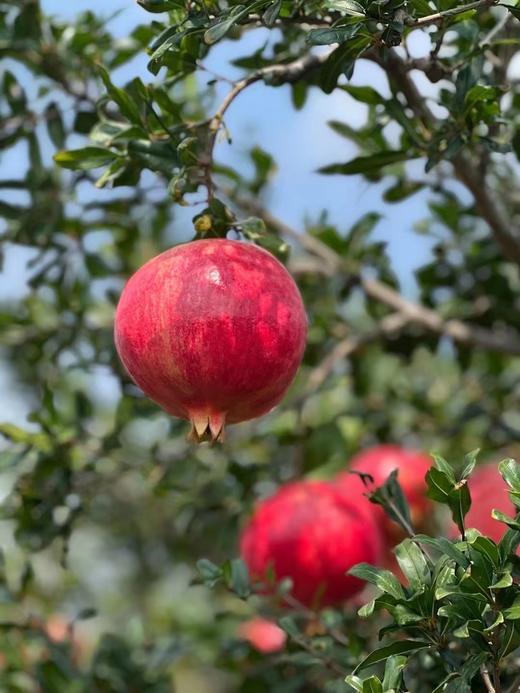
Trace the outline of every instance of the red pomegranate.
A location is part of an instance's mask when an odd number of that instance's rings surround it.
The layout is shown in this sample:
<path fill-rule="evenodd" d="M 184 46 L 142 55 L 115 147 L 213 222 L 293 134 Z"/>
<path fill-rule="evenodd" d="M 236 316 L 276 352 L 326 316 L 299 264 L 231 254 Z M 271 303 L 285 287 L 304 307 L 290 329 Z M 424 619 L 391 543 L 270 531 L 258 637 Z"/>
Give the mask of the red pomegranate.
<path fill-rule="evenodd" d="M 245 528 L 241 537 L 241 553 L 253 579 L 263 582 L 267 591 L 273 588 L 272 577 L 277 581 L 287 577 L 292 579 L 292 597 L 307 606 L 316 607 L 338 603 L 351 597 L 363 588 L 363 582 L 345 572 L 359 562 L 378 563 L 381 552 L 381 538 L 372 516 L 358 510 L 355 498 L 350 500 L 330 483 L 314 481 L 298 481 L 283 486 L 271 497 L 259 503 L 249 523 Z"/>
<path fill-rule="evenodd" d="M 465 518 L 465 527 L 474 528 L 497 543 L 507 530 L 507 526 L 501 522 L 492 518 L 491 514 L 492 510 L 496 509 L 510 516 L 514 516 L 516 513 L 514 504 L 509 497 L 507 484 L 503 479 L 496 464 L 490 463 L 478 467 L 470 477 L 468 483 L 472 501 L 471 507 Z M 459 529 L 453 524 L 449 535 L 454 538 L 459 536 Z"/>
<path fill-rule="evenodd" d="M 263 654 L 267 654 L 277 652 L 283 649 L 285 645 L 287 637 L 286 633 L 275 623 L 267 619 L 259 617 L 255 617 L 243 623 L 239 626 L 237 634 L 239 638 L 247 641 L 254 649 Z"/>
<path fill-rule="evenodd" d="M 425 479 L 426 473 L 432 465 L 432 460 L 424 453 L 391 444 L 386 444 L 373 447 L 360 453 L 353 457 L 349 465 L 349 469 L 369 475 L 373 478 L 374 488 L 384 483 L 393 470 L 398 470 L 398 480 L 409 504 L 413 523 L 417 529 L 423 529 L 427 526 L 433 503 L 426 497 L 427 487 Z M 388 518 L 381 507 L 366 501 L 370 506 L 388 539 L 394 544 L 402 539 L 403 535 L 397 524 Z M 357 494 L 362 483 L 358 476 L 348 472 L 339 475 L 335 481 L 346 493 L 350 491 Z M 365 493 L 370 491 L 370 485 L 365 488 Z"/>
<path fill-rule="evenodd" d="M 297 286 L 283 265 L 268 252 L 250 243 L 223 239 L 196 241 L 174 247 L 149 261 L 130 278 L 121 295 L 115 318 L 115 344 L 121 359 L 128 372 L 142 391 L 172 415 L 191 420 L 193 438 L 215 440 L 222 437 L 224 424 L 241 422 L 264 414 L 279 402 L 295 376 L 304 351 L 307 323 L 304 307 Z"/>

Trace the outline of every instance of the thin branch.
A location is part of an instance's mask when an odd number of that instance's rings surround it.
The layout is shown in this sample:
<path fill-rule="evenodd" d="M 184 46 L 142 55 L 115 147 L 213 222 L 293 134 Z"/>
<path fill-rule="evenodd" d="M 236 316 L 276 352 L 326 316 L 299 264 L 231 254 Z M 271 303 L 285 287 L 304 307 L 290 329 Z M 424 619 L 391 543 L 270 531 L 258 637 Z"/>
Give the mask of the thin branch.
<path fill-rule="evenodd" d="M 310 72 L 324 64 L 335 49 L 331 49 L 319 54 L 312 53 L 285 64 L 277 64 L 264 67 L 235 82 L 209 123 L 209 140 L 207 154 L 207 160 L 203 163 L 207 171 L 211 171 L 213 164 L 213 154 L 217 136 L 227 111 L 230 106 L 239 94 L 251 85 L 259 81 L 271 80 L 280 83 L 294 83 Z M 207 179 L 208 195 L 212 195 L 212 184 Z"/>
<path fill-rule="evenodd" d="M 486 689 L 490 693 L 496 693 L 495 689 L 491 680 L 487 667 L 483 663 L 480 668 L 481 676 Z"/>
<path fill-rule="evenodd" d="M 417 28 L 440 22 L 449 17 L 464 13 L 471 10 L 482 10 L 497 4 L 500 0 L 477 0 L 468 4 L 449 9 L 413 20 L 413 19 L 407 22 L 411 27 Z"/>
<path fill-rule="evenodd" d="M 397 312 L 389 315 L 380 320 L 377 328 L 372 331 L 365 334 L 349 336 L 337 343 L 325 357 L 311 372 L 308 378 L 305 390 L 305 396 L 319 389 L 332 371 L 337 363 L 342 361 L 365 345 L 377 339 L 383 335 L 390 335 L 394 334 L 404 327 L 409 321 L 408 317 L 401 313 Z"/>
<path fill-rule="evenodd" d="M 360 272 L 355 276 L 366 295 L 388 306 L 408 321 L 418 324 L 434 333 L 447 336 L 457 343 L 506 354 L 520 355 L 520 336 L 512 330 L 491 330 L 456 319 L 445 319 L 434 310 L 406 298 L 397 291 L 376 279 L 365 278 Z M 302 247 L 321 261 L 316 266 L 316 270 L 329 276 L 342 272 L 352 275 L 352 268 L 345 266 L 343 258 L 318 239 L 303 232 L 299 232 L 286 224 L 270 213 L 256 200 L 233 197 L 234 202 L 243 209 L 260 217 L 281 236 L 295 240 Z M 351 345 L 342 347 L 350 353 Z"/>
<path fill-rule="evenodd" d="M 474 198 L 476 208 L 480 214 L 490 227 L 502 252 L 506 258 L 520 265 L 520 240 L 510 232 L 511 224 L 496 204 L 485 179 L 472 157 L 465 152 L 461 152 L 451 160 L 456 176 L 471 193 Z M 415 114 L 430 131 L 438 124 L 438 122 L 411 78 L 406 63 L 392 50 L 387 52 L 385 59 L 374 51 L 365 55 L 386 70 L 390 78 L 405 97 L 408 104 Z"/>

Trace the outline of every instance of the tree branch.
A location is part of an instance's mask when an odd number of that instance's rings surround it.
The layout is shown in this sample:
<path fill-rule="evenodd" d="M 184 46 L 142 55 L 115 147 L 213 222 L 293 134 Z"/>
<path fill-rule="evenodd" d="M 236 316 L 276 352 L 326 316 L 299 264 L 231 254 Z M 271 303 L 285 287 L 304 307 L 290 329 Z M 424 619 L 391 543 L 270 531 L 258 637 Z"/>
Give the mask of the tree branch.
<path fill-rule="evenodd" d="M 495 689 L 491 680 L 487 667 L 483 663 L 480 668 L 481 676 L 487 692 L 490 693 L 495 693 Z"/>
<path fill-rule="evenodd" d="M 389 315 L 380 320 L 377 328 L 365 334 L 349 336 L 336 344 L 325 357 L 311 372 L 308 378 L 304 394 L 305 396 L 319 389 L 333 370 L 337 362 L 342 361 L 362 347 L 382 336 L 391 335 L 398 331 L 409 323 L 409 318 L 401 313 L 397 312 Z"/>
<path fill-rule="evenodd" d="M 280 83 L 294 83 L 310 72 L 324 64 L 334 50 L 334 48 L 319 54 L 311 53 L 288 63 L 271 65 L 260 69 L 235 82 L 216 112 L 209 122 L 209 137 L 207 159 L 203 164 L 207 172 L 211 172 L 213 165 L 213 154 L 217 136 L 223 121 L 226 112 L 237 96 L 249 86 L 259 81 L 271 80 Z M 208 173 L 206 177 L 206 185 L 209 197 L 212 196 L 213 187 Z"/>
<path fill-rule="evenodd" d="M 488 187 L 485 178 L 480 171 L 478 166 L 467 153 L 461 152 L 451 160 L 456 176 L 471 193 L 474 199 L 476 208 L 491 229 L 496 241 L 505 257 L 510 260 L 520 264 L 520 240 L 510 233 L 510 224 L 496 204 Z M 386 70 L 390 78 L 405 97 L 408 104 L 413 111 L 421 120 L 427 129 L 432 130 L 438 123 L 410 76 L 406 63 L 392 50 L 387 52 L 385 58 L 373 51 L 366 55 Z"/>
<path fill-rule="evenodd" d="M 449 17 L 454 16 L 472 10 L 481 10 L 497 4 L 499 0 L 477 0 L 468 4 L 446 10 L 414 20 L 413 19 L 407 22 L 409 26 L 416 28 L 440 22 Z"/>
<path fill-rule="evenodd" d="M 434 310 L 406 298 L 397 291 L 376 279 L 365 278 L 360 271 L 355 276 L 366 295 L 386 305 L 402 317 L 403 322 L 413 322 L 436 334 L 447 336 L 457 343 L 506 354 L 520 355 L 520 335 L 511 330 L 491 330 L 456 319 L 445 319 Z M 313 269 L 329 277 L 342 272 L 352 275 L 352 268 L 346 266 L 343 258 L 318 239 L 292 228 L 264 209 L 258 201 L 234 196 L 233 200 L 240 208 L 263 219 L 265 223 L 282 236 L 294 240 L 312 255 L 320 260 Z M 342 349 L 351 354 L 353 342 L 343 345 Z M 392 330 L 385 324 L 383 330 L 387 332 Z"/>

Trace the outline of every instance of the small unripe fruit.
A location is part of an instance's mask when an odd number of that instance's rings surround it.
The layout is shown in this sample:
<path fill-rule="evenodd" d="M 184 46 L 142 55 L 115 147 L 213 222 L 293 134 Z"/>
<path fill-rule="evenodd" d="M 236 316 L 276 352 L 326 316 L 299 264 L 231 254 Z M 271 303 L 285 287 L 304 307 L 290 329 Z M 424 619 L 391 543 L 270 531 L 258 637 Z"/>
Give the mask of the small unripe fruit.
<path fill-rule="evenodd" d="M 285 485 L 273 496 L 259 503 L 241 538 L 241 553 L 253 579 L 262 582 L 267 592 L 273 589 L 272 575 L 276 582 L 289 577 L 292 582 L 292 597 L 307 606 L 316 607 L 339 603 L 350 598 L 363 588 L 363 581 L 345 573 L 359 562 L 378 563 L 381 553 L 381 538 L 373 517 L 357 509 L 355 497 L 351 500 L 331 484 L 317 481 L 302 481 Z"/>
<path fill-rule="evenodd" d="M 261 617 L 256 617 L 240 625 L 237 633 L 240 638 L 247 641 L 254 649 L 263 654 L 268 654 L 280 651 L 284 648 L 287 637 L 286 633 L 277 625 L 273 622 Z"/>
<path fill-rule="evenodd" d="M 197 440 L 222 438 L 224 422 L 235 423 L 258 417 L 273 408 L 281 399 L 294 378 L 302 357 L 305 345 L 307 322 L 302 300 L 295 282 L 282 264 L 268 252 L 250 243 L 221 239 L 207 239 L 176 246 L 149 261 L 130 278 L 121 295 L 115 318 L 115 343 L 121 359 L 129 374 L 144 393 L 172 415 L 192 421 L 192 435 Z"/>
<path fill-rule="evenodd" d="M 354 456 L 349 464 L 349 469 L 372 476 L 374 488 L 382 485 L 394 470 L 398 470 L 398 481 L 409 505 L 413 524 L 419 531 L 427 526 L 433 503 L 426 496 L 427 491 L 426 474 L 432 465 L 431 459 L 424 453 L 414 450 L 404 448 L 397 445 L 386 444 L 375 446 Z M 370 504 L 388 540 L 393 544 L 401 540 L 404 536 L 398 525 L 387 516 L 381 506 Z M 352 478 L 356 475 L 349 473 L 342 473 L 337 478 L 336 483 L 345 489 L 359 487 L 360 482 Z M 364 491 L 370 492 L 370 484 Z"/>

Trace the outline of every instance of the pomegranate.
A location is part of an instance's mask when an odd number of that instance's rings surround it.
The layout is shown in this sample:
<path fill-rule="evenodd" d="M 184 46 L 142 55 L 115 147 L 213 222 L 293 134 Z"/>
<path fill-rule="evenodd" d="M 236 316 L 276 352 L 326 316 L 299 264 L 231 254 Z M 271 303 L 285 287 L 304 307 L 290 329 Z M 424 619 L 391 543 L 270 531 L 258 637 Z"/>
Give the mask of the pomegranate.
<path fill-rule="evenodd" d="M 394 469 L 398 471 L 398 479 L 409 505 L 413 523 L 416 528 L 420 530 L 426 529 L 433 505 L 426 495 L 427 489 L 425 478 L 427 472 L 432 465 L 431 459 L 425 453 L 390 444 L 375 446 L 353 457 L 349 465 L 350 469 L 372 476 L 374 488 L 382 485 Z M 399 542 L 405 536 L 399 526 L 386 515 L 382 507 L 371 503 L 367 500 L 388 541 L 393 545 Z M 335 481 L 347 494 L 350 490 L 356 494 L 360 492 L 358 487 L 364 483 L 354 474 L 347 472 L 339 475 Z M 370 484 L 365 489 L 365 493 L 370 492 Z"/>
<path fill-rule="evenodd" d="M 470 477 L 468 483 L 472 501 L 471 507 L 465 518 L 465 527 L 474 528 L 497 543 L 507 530 L 507 526 L 501 522 L 492 518 L 491 514 L 492 510 L 496 509 L 510 516 L 514 517 L 516 513 L 514 504 L 509 497 L 507 484 L 503 479 L 496 464 L 490 463 L 478 467 Z M 451 538 L 458 537 L 460 533 L 457 526 L 453 523 L 450 533 Z"/>
<path fill-rule="evenodd" d="M 239 626 L 237 634 L 242 639 L 247 641 L 254 649 L 263 654 L 267 654 L 277 652 L 283 649 L 285 645 L 287 637 L 285 632 L 277 625 L 273 622 L 267 619 L 259 617 L 255 617 L 243 623 Z"/>
<path fill-rule="evenodd" d="M 363 588 L 363 581 L 345 573 L 358 562 L 378 563 L 381 552 L 381 538 L 372 516 L 358 510 L 355 499 L 350 500 L 332 484 L 318 481 L 298 481 L 283 486 L 271 497 L 260 502 L 241 536 L 241 553 L 253 579 L 263 582 L 266 592 L 274 587 L 272 579 L 292 578 L 292 597 L 307 606 L 315 607 L 338 603 L 351 597 Z"/>
<path fill-rule="evenodd" d="M 197 240 L 177 246 L 150 260 L 131 277 L 124 289 L 117 307 L 115 321 L 115 344 L 122 361 L 130 375 L 143 392 L 172 415 L 190 420 L 194 440 L 221 440 L 225 423 L 235 423 L 258 417 L 271 409 L 280 401 L 294 377 L 302 358 L 305 345 L 307 322 L 303 304 L 296 284 L 282 264 L 268 252 L 250 243 L 223 239 Z"/>

